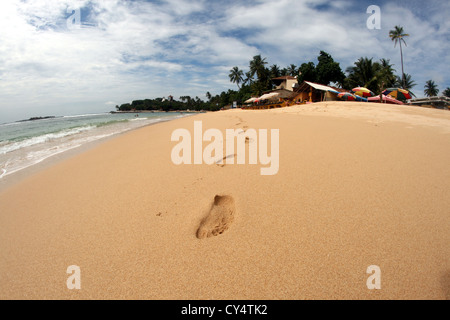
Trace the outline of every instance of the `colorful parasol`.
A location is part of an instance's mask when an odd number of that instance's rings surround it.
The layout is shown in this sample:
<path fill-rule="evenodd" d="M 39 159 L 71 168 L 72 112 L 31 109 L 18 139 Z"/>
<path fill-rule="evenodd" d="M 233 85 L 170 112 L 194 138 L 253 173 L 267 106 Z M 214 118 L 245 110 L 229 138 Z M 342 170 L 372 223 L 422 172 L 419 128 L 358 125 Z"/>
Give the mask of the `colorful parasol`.
<path fill-rule="evenodd" d="M 390 96 L 382 95 L 382 99 L 384 103 L 388 103 L 395 104 L 403 105 L 404 103 Z M 380 97 L 379 95 L 377 96 L 368 98 L 368 101 L 371 102 L 380 103 Z"/>
<path fill-rule="evenodd" d="M 357 97 L 352 94 L 348 92 L 342 92 L 340 93 L 336 96 L 340 99 L 348 101 L 356 101 Z"/>
<path fill-rule="evenodd" d="M 372 97 L 376 95 L 370 90 L 366 88 L 362 87 L 358 87 L 351 90 L 351 92 L 355 95 L 362 97 Z"/>
<path fill-rule="evenodd" d="M 342 92 L 337 95 L 338 98 L 343 100 L 350 101 L 366 102 L 368 101 L 367 98 L 361 97 L 348 92 Z"/>
<path fill-rule="evenodd" d="M 382 94 L 393 97 L 394 98 L 398 100 L 405 100 L 412 99 L 412 97 L 409 91 L 404 89 L 398 88 L 389 88 L 382 92 Z"/>

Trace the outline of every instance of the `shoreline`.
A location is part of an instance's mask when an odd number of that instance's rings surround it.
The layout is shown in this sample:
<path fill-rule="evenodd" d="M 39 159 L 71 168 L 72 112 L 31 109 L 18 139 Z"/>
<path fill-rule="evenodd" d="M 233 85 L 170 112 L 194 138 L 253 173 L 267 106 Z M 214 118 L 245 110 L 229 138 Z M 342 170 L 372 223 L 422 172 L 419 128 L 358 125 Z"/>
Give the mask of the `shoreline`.
<path fill-rule="evenodd" d="M 190 113 L 197 114 L 210 112 L 212 111 L 203 111 L 205 110 L 198 111 L 192 110 L 194 111 L 180 110 L 172 110 L 168 111 L 160 110 L 137 110 L 135 111 L 111 111 L 108 113 L 113 114 L 125 114 L 144 113 Z"/>
<path fill-rule="evenodd" d="M 447 191 L 450 187 L 448 162 L 450 158 L 450 116 L 422 109 L 362 107 L 354 103 L 329 103 L 283 109 L 254 111 L 236 110 L 202 114 L 157 124 L 122 133 L 33 174 L 0 193 L 0 273 L 7 276 L 0 278 L 0 299 L 65 299 L 246 300 L 385 299 L 429 299 L 444 300 L 450 298 L 450 200 Z M 171 152 L 176 143 L 169 140 L 176 129 L 193 130 L 194 121 L 202 121 L 204 129 L 280 129 L 280 170 L 275 176 L 260 176 L 261 165 L 176 165 L 171 162 Z M 223 233 L 206 238 L 199 237 L 198 230 L 207 228 L 207 217 L 229 211 L 233 216 Z M 72 264 L 81 268 L 81 290 L 68 290 L 66 268 Z M 381 290 L 368 290 L 368 267 L 374 265 L 381 268 Z"/>
<path fill-rule="evenodd" d="M 104 143 L 121 135 L 150 126 L 156 125 L 158 124 L 178 120 L 176 119 L 170 119 L 168 120 L 163 120 L 156 123 L 151 123 L 137 128 L 131 129 L 92 141 L 86 143 L 82 145 L 64 151 L 60 153 L 54 154 L 35 164 L 29 166 L 16 172 L 6 175 L 7 171 L 3 169 L 3 174 L 0 174 L 0 193 L 31 176 L 44 170 L 48 169 L 57 164 L 66 160 L 95 148 L 103 143 Z"/>

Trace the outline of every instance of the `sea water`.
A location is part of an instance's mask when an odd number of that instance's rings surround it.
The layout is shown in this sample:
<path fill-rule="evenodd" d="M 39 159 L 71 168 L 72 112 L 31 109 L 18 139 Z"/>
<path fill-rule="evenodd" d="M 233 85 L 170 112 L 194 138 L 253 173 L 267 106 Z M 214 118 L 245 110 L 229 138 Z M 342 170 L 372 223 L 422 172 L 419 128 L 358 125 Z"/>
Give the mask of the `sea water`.
<path fill-rule="evenodd" d="M 117 134 L 141 127 L 190 115 L 189 113 L 115 113 L 91 114 L 50 118 L 28 121 L 0 124 L 0 179 L 6 176 L 41 162 L 50 157 L 81 146 L 87 143 L 102 139 Z"/>

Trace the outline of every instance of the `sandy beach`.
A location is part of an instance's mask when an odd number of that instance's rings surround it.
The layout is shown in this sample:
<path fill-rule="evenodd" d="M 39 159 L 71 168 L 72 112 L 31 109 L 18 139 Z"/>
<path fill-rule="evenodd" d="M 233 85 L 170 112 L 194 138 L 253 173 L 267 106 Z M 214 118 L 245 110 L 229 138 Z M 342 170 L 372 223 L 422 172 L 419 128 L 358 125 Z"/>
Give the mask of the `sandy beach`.
<path fill-rule="evenodd" d="M 0 299 L 268 299 L 450 299 L 450 112 L 432 109 L 350 102 L 323 102 L 274 110 L 234 110 L 202 114 L 145 127 L 113 138 L 82 152 L 70 156 L 11 184 L 0 192 Z M 279 172 L 274 175 L 260 175 L 261 164 L 175 165 L 171 159 L 171 151 L 177 143 L 171 141 L 171 134 L 180 127 L 193 132 L 194 121 L 202 121 L 203 130 L 215 128 L 224 133 L 226 129 L 279 129 Z M 225 211 L 232 216 L 218 235 L 199 237 L 199 227 L 211 228 L 208 219 Z M 81 271 L 81 290 L 68 290 L 66 269 L 72 265 L 79 266 Z M 380 266 L 381 274 L 381 289 L 369 290 L 366 284 L 368 277 L 367 268 L 372 265 Z"/>

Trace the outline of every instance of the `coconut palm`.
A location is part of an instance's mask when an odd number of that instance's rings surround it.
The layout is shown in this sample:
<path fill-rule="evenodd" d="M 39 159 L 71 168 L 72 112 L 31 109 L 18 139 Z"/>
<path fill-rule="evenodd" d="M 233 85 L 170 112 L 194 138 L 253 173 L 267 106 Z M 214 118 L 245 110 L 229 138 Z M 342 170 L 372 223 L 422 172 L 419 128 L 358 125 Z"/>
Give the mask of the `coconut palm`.
<path fill-rule="evenodd" d="M 251 84 L 251 88 L 252 94 L 257 95 L 261 95 L 264 91 L 272 89 L 272 84 L 270 80 L 270 71 L 264 66 L 267 64 L 266 59 L 261 57 L 261 55 L 253 56 L 253 60 L 250 61 L 249 68 L 250 69 L 249 74 L 251 80 L 256 76 L 256 80 Z"/>
<path fill-rule="evenodd" d="M 279 67 L 275 64 L 271 66 L 269 70 L 270 70 L 270 76 L 273 80 L 273 78 L 277 78 L 281 76 L 281 71 Z"/>
<path fill-rule="evenodd" d="M 346 70 L 349 75 L 345 81 L 345 86 L 349 89 L 360 86 L 365 87 L 374 92 L 381 92 L 385 89 L 394 86 L 396 79 L 394 72 L 395 71 L 390 63 L 390 61 L 386 59 L 382 59 L 378 62 L 373 62 L 373 59 L 365 57 L 359 59 L 350 67 Z"/>
<path fill-rule="evenodd" d="M 379 63 L 380 69 L 378 74 L 379 82 L 384 82 L 387 88 L 388 87 L 393 87 L 395 84 L 397 79 L 394 73 L 396 71 L 390 63 L 390 61 L 391 60 L 382 58 Z"/>
<path fill-rule="evenodd" d="M 437 96 L 439 92 L 439 90 L 437 87 L 437 86 L 433 80 L 428 80 L 426 83 L 424 92 L 427 97 Z"/>
<path fill-rule="evenodd" d="M 241 87 L 238 85 L 244 81 L 243 76 L 244 74 L 242 70 L 241 70 L 236 66 L 230 70 L 230 72 L 229 77 L 231 82 L 234 83 L 236 83 L 239 89 Z"/>
<path fill-rule="evenodd" d="M 415 96 L 414 93 L 411 92 L 411 89 L 416 86 L 416 84 L 414 80 L 412 80 L 412 78 L 410 74 L 406 74 L 405 72 L 403 79 L 399 76 L 396 77 L 396 81 L 394 85 L 394 87 L 402 87 L 407 90 L 414 96 Z"/>
<path fill-rule="evenodd" d="M 267 64 L 266 59 L 267 58 L 262 58 L 261 55 L 256 55 L 258 56 L 254 56 L 252 61 L 250 61 L 250 74 L 253 78 L 256 74 L 258 81 L 264 80 L 263 79 L 266 73 L 266 70 L 265 65 Z"/>
<path fill-rule="evenodd" d="M 253 81 L 253 78 L 250 71 L 249 71 L 245 73 L 245 78 L 243 82 L 244 85 L 252 85 Z"/>
<path fill-rule="evenodd" d="M 366 58 L 361 58 L 356 61 L 353 66 L 347 68 L 347 73 L 349 74 L 346 80 L 346 87 L 350 89 L 356 87 L 365 87 L 373 91 L 379 91 L 379 87 L 377 75 L 380 69 L 380 64 L 377 62 L 373 62 L 373 59 L 365 57 Z"/>
<path fill-rule="evenodd" d="M 298 75 L 298 69 L 296 65 L 292 64 L 289 64 L 291 65 L 287 68 L 287 72 L 289 76 L 293 76 L 293 77 Z"/>
<path fill-rule="evenodd" d="M 401 60 L 402 72 L 402 79 L 404 80 L 404 70 L 403 59 L 402 46 L 402 42 L 407 46 L 405 41 L 404 38 L 409 36 L 409 34 L 404 33 L 403 27 L 399 26 L 395 26 L 395 28 L 389 32 L 389 36 L 396 46 L 398 42 L 400 45 Z M 403 87 L 405 86 L 405 82 L 403 81 Z"/>
<path fill-rule="evenodd" d="M 450 87 L 447 87 L 443 92 L 444 96 L 449 97 L 450 97 Z"/>

